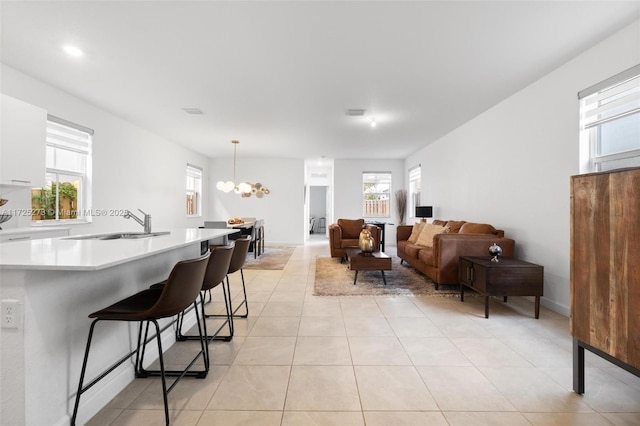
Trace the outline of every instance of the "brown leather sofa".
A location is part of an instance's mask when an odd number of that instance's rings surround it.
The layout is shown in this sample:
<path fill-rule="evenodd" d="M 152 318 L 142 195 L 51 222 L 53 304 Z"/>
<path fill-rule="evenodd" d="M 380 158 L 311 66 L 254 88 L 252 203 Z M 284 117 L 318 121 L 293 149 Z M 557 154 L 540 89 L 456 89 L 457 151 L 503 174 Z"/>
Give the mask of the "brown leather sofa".
<path fill-rule="evenodd" d="M 374 246 L 374 251 L 380 251 L 381 231 L 379 227 L 370 224 L 366 225 L 364 219 L 338 219 L 337 223 L 329 225 L 329 229 L 330 251 L 331 257 L 336 257 L 340 258 L 344 257 L 346 248 L 351 247 L 358 247 L 359 236 L 364 226 L 370 231 L 375 241 Z"/>
<path fill-rule="evenodd" d="M 422 273 L 433 280 L 437 289 L 440 284 L 458 284 L 458 256 L 489 256 L 488 249 L 494 242 L 501 247 L 503 256 L 514 256 L 515 240 L 504 237 L 504 231 L 495 229 L 492 225 L 460 221 L 448 221 L 434 220 L 431 224 L 444 226 L 449 229 L 447 233 L 439 233 L 434 235 L 432 248 L 409 242 L 413 227 L 412 225 L 406 225 L 398 226 L 396 234 L 397 246 L 397 254 L 401 259 L 401 264 L 405 261 Z"/>

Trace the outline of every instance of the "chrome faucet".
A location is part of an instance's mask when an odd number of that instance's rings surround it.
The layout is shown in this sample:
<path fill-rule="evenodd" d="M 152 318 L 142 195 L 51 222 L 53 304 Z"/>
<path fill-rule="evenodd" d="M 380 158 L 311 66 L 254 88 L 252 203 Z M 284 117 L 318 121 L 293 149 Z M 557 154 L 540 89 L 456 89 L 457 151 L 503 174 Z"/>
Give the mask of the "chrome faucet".
<path fill-rule="evenodd" d="M 144 233 L 147 234 L 151 233 L 151 215 L 144 212 L 140 209 L 138 209 L 144 216 L 144 220 L 142 220 L 133 214 L 131 211 L 127 210 L 125 212 L 124 218 L 127 219 L 131 218 L 133 219 L 141 225 L 144 229 Z"/>

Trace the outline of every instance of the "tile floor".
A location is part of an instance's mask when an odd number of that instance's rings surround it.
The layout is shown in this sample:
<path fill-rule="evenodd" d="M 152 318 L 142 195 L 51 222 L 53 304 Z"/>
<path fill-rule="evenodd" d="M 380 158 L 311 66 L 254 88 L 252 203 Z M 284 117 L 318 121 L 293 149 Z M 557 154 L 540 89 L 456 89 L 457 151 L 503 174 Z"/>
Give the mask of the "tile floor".
<path fill-rule="evenodd" d="M 172 425 L 496 425 L 640 425 L 640 379 L 587 352 L 586 393 L 582 397 L 572 392 L 572 358 L 569 319 L 542 307 L 539 321 L 533 318 L 533 303 L 526 298 L 512 297 L 507 304 L 492 299 L 490 319 L 484 319 L 483 298 L 467 297 L 463 303 L 452 297 L 313 297 L 315 256 L 328 256 L 326 241 L 297 248 L 284 271 L 245 271 L 250 304 L 250 318 L 236 320 L 236 335 L 232 342 L 211 342 L 213 366 L 206 380 L 184 378 L 169 395 Z M 88 423 L 92 425 L 156 425 L 165 423 L 159 379 L 136 379 Z M 167 363 L 178 365 L 190 356 L 198 342 L 178 343 L 167 351 Z M 240 289 L 238 277 L 234 276 L 231 283 L 237 297 Z M 210 312 L 221 308 L 216 302 L 206 308 Z"/>

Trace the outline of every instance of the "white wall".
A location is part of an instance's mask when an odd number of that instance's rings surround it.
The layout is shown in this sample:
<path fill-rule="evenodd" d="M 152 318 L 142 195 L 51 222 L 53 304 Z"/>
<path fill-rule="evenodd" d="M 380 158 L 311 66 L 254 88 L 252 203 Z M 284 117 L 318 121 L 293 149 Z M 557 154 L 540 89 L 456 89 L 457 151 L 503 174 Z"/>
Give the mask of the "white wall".
<path fill-rule="evenodd" d="M 232 192 L 226 193 L 216 190 L 216 183 L 221 180 L 225 181 L 233 179 L 233 158 L 215 158 L 210 160 L 209 194 L 210 198 L 209 213 L 205 220 L 227 220 L 233 217 L 254 217 L 265 220 L 265 244 L 304 244 L 304 160 L 297 159 L 247 158 L 239 155 L 236 163 L 237 181 L 260 182 L 272 192 L 260 199 L 253 196 L 245 198 Z"/>
<path fill-rule="evenodd" d="M 434 218 L 462 220 L 491 223 L 516 241 L 516 255 L 522 259 L 543 265 L 545 269 L 544 305 L 567 315 L 570 307 L 569 286 L 570 234 L 569 177 L 578 173 L 579 121 L 577 92 L 628 68 L 640 62 L 640 21 L 637 21 L 486 112 L 408 158 L 406 165 L 422 163 L 422 198 L 434 206 Z"/>
<path fill-rule="evenodd" d="M 208 173 L 208 158 L 187 149 L 77 98 L 32 78 L 12 68 L 2 65 L 1 92 L 45 109 L 48 113 L 96 130 L 93 140 L 93 209 L 128 209 L 136 212 L 139 208 L 152 215 L 153 229 L 195 227 L 202 225 L 202 218 L 187 218 L 185 211 L 185 186 L 186 164 L 191 163 L 204 168 L 204 187 L 203 217 L 207 215 L 208 202 L 206 185 Z M 121 217 L 94 217 L 92 225 L 74 225 L 71 234 L 132 230 L 138 231 L 142 228 L 132 220 L 126 220 Z M 12 196 L 16 201 L 26 205 L 7 204 L 6 208 L 30 208 L 30 198 L 27 194 L 16 194 Z M 22 218 L 8 226 L 29 226 L 29 218 Z"/>
<path fill-rule="evenodd" d="M 395 224 L 385 226 L 386 235 L 385 240 L 386 247 L 395 246 L 396 230 L 395 226 L 399 222 L 394 192 L 405 187 L 405 169 L 403 160 L 334 160 L 334 209 L 336 221 L 341 218 L 355 219 L 363 217 L 362 178 L 363 171 L 392 172 L 391 216 L 387 218 L 363 218 Z"/>

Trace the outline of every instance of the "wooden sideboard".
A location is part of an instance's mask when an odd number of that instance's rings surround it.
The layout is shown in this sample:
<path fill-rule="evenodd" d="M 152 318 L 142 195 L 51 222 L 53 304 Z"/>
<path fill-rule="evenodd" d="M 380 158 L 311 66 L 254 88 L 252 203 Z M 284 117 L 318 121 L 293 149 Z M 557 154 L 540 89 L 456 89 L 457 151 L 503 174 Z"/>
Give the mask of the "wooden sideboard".
<path fill-rule="evenodd" d="M 571 330 L 574 341 L 574 392 L 584 393 L 584 349 L 589 350 L 640 377 L 640 167 L 613 171 L 580 175 L 571 177 L 571 246 L 570 265 L 571 287 Z"/>

